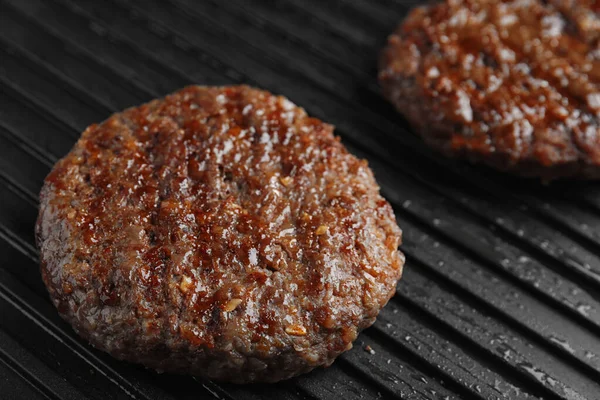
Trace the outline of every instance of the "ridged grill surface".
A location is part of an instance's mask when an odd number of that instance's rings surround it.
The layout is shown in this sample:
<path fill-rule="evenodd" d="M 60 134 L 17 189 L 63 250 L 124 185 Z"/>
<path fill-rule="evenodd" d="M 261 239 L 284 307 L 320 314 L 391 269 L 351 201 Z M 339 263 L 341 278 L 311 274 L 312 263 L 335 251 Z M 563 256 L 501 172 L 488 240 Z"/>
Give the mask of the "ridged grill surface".
<path fill-rule="evenodd" d="M 0 388 L 5 399 L 199 399 L 343 399 L 366 398 L 439 399 L 600 399 L 600 185 L 593 183 L 559 183 L 547 186 L 440 158 L 427 149 L 380 94 L 376 82 L 376 59 L 387 35 L 416 2 L 400 0 L 254 0 L 150 0 L 0 0 Z M 192 83 L 205 84 L 248 83 L 286 96 L 315 116 L 334 124 L 343 141 L 354 154 L 367 158 L 403 229 L 407 267 L 396 296 L 382 312 L 375 325 L 361 334 L 354 348 L 329 367 L 276 385 L 235 386 L 181 376 L 161 375 L 115 360 L 85 344 L 58 316 L 41 281 L 33 234 L 39 188 L 54 162 L 67 152 L 86 126 L 124 108 L 150 100 Z"/>

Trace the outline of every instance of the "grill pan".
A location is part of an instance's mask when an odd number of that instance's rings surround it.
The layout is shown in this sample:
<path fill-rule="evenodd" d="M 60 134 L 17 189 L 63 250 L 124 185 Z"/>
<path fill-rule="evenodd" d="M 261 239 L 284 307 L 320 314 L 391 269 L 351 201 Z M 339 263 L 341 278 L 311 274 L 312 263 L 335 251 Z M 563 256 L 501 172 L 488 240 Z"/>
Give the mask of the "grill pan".
<path fill-rule="evenodd" d="M 389 398 L 404 399 L 600 399 L 600 186 L 595 183 L 555 183 L 549 186 L 441 158 L 426 148 L 389 104 L 381 98 L 375 78 L 377 55 L 387 35 L 416 2 L 397 0 L 254 0 L 148 0 L 0 0 L 0 397 L 4 399 L 289 399 Z M 186 376 L 156 374 L 138 366 L 118 361 L 84 343 L 58 316 L 41 281 L 33 234 L 39 188 L 54 162 L 67 152 L 86 126 L 124 108 L 142 103 L 191 83 L 208 84 L 249 83 L 286 96 L 317 117 L 333 124 L 351 152 L 368 160 L 403 229 L 407 266 L 398 291 L 373 326 L 361 334 L 354 348 L 329 367 L 279 384 L 242 386 L 216 383 Z"/>

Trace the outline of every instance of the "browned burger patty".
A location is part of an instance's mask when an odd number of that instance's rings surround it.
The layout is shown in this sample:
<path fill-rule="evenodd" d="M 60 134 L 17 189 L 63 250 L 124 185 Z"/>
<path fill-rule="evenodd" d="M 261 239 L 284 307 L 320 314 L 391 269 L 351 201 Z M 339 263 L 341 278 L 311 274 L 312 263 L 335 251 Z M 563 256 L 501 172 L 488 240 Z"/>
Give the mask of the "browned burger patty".
<path fill-rule="evenodd" d="M 350 155 L 333 133 L 333 127 L 311 117 L 285 98 L 247 87 L 195 87 L 114 115 L 101 124 L 90 126 L 67 156 L 59 161 L 44 183 L 36 235 L 41 254 L 43 279 L 59 312 L 86 340 L 116 357 L 165 371 L 194 374 L 232 382 L 276 381 L 331 364 L 339 354 L 349 349 L 359 331 L 371 325 L 378 313 L 394 293 L 405 260 L 397 248 L 402 237 L 391 208 L 382 196 L 367 163 Z"/>
<path fill-rule="evenodd" d="M 410 122 L 428 144 L 447 155 L 460 157 L 526 176 L 537 176 L 546 179 L 565 177 L 600 178 L 600 2 L 593 0 L 520 0 L 510 1 L 488 0 L 448 0 L 438 4 L 415 8 L 391 36 L 381 58 L 379 78 L 385 95 Z"/>

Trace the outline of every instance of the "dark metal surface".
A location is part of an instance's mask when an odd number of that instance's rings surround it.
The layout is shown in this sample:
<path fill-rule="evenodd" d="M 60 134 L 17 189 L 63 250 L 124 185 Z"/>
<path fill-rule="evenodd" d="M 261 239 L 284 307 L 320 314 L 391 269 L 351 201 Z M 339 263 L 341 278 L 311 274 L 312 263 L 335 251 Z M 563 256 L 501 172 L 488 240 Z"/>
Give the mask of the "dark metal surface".
<path fill-rule="evenodd" d="M 0 398 L 5 399 L 101 399 L 126 398 L 149 399 L 325 399 L 336 398 L 471 399 L 600 399 L 600 185 L 592 183 L 558 183 L 549 187 L 436 157 L 420 142 L 379 94 L 375 78 L 377 54 L 389 32 L 413 4 L 402 0 L 290 0 L 286 1 L 206 0 L 132 1 L 110 0 L 0 0 L 0 359 Z M 368 159 L 405 232 L 406 272 L 396 296 L 383 311 L 376 324 L 361 335 L 354 349 L 340 358 L 333 366 L 280 384 L 240 386 L 214 383 L 188 377 L 161 375 L 117 361 L 83 343 L 57 315 L 41 282 L 33 236 L 38 194 L 43 179 L 57 158 L 65 154 L 85 127 L 121 109 L 170 92 L 187 84 L 228 84 L 242 81 L 287 96 L 315 116 L 337 125 L 337 131 L 351 151 Z"/>

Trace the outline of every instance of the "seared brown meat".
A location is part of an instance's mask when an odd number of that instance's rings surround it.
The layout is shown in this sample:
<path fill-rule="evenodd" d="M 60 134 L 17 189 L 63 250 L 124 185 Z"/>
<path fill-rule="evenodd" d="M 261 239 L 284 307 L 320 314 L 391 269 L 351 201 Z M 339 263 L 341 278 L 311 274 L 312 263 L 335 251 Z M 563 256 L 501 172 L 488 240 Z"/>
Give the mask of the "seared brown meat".
<path fill-rule="evenodd" d="M 379 189 L 366 163 L 350 155 L 333 133 L 333 127 L 306 115 L 305 111 L 284 98 L 244 86 L 234 87 L 189 87 L 167 97 L 114 115 L 99 125 L 90 126 L 67 156 L 59 161 L 44 183 L 36 234 L 41 254 L 43 279 L 60 314 L 88 341 L 118 358 L 139 363 L 158 370 L 194 374 L 232 382 L 277 381 L 332 363 L 336 356 L 350 348 L 359 331 L 369 326 L 394 292 L 405 260 L 397 248 L 402 236 L 390 206 L 379 194 Z"/>
<path fill-rule="evenodd" d="M 410 122 L 428 144 L 447 155 L 460 157 L 526 176 L 536 176 L 548 179 L 563 177 L 600 178 L 600 4 L 594 0 L 552 0 L 546 3 L 539 0 L 448 0 L 441 3 L 414 9 L 390 37 L 381 58 L 379 78 L 385 95 Z"/>

